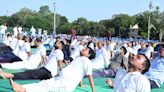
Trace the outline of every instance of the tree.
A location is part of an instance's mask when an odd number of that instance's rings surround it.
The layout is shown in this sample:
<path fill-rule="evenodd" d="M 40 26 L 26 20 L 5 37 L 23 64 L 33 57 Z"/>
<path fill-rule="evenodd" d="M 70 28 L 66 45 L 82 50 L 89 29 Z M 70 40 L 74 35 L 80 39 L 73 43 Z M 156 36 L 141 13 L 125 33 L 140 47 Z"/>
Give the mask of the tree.
<path fill-rule="evenodd" d="M 41 6 L 39 12 L 38 12 L 42 17 L 43 15 L 43 17 L 48 15 L 52 13 L 49 9 L 49 6 L 47 5 L 43 6 Z"/>

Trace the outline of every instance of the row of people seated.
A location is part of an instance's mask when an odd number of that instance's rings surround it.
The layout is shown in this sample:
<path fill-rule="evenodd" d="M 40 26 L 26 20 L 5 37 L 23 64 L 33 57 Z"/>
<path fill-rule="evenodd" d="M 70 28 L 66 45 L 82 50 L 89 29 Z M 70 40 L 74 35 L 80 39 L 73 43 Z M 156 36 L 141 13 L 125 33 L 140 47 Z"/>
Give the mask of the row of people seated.
<path fill-rule="evenodd" d="M 87 61 L 92 63 L 90 67 L 85 67 L 85 63 L 84 64 L 80 64 L 80 66 L 77 65 L 78 61 L 81 60 L 83 61 L 80 62 L 84 62 L 82 59 L 77 56 L 73 60 L 64 70 L 61 70 L 61 75 L 61 77 L 59 73 L 59 77 L 53 77 L 55 78 L 55 81 L 53 81 L 54 79 L 46 80 L 48 81 L 41 82 L 37 84 L 33 84 L 26 87 L 27 86 L 22 86 L 26 88 L 25 89 L 18 85 L 13 82 L 13 88 L 14 86 L 17 91 L 17 87 L 22 88 L 19 90 L 31 90 L 30 87 L 34 86 L 38 92 L 39 92 L 39 88 L 43 87 L 43 90 L 46 90 L 52 91 L 53 87 L 61 87 L 61 86 L 67 89 L 68 87 L 68 85 L 64 85 L 65 84 L 67 84 L 68 83 L 67 79 L 71 81 L 68 82 L 71 83 L 73 84 L 69 84 L 69 87 L 71 85 L 75 86 L 70 90 L 76 89 L 75 88 L 77 85 L 78 84 L 76 80 L 76 83 L 71 80 L 71 78 L 74 79 L 76 79 L 76 76 L 75 78 L 73 77 L 74 75 L 70 73 L 76 72 L 80 72 L 81 70 L 77 69 L 81 67 L 84 68 L 83 73 L 79 73 L 80 75 L 87 72 L 88 70 L 89 72 L 91 67 L 92 70 L 92 65 L 93 65 L 92 61 Z M 128 70 L 126 71 L 134 72 L 136 71 L 140 73 L 138 74 L 145 72 L 146 70 L 147 72 L 150 65 L 148 64 L 145 65 L 144 60 L 146 63 L 147 59 L 144 55 L 141 54 L 137 55 L 132 56 L 134 55 L 129 56 L 132 57 L 128 60 L 130 61 L 139 62 L 135 66 L 137 67 L 135 67 L 130 64 L 129 66 L 129 63 L 127 64 L 128 59 L 123 57 L 126 53 L 125 54 L 126 50 L 123 46 L 122 49 L 122 54 L 117 56 L 118 58 L 116 58 L 116 62 L 120 62 L 118 63 L 122 66 L 121 67 L 120 69 L 124 68 Z M 142 77 L 144 82 L 147 84 L 138 86 L 140 87 L 141 86 L 145 88 L 136 88 L 139 90 L 144 90 L 144 92 L 149 92 L 147 91 L 151 88 L 144 86 L 150 83 L 146 81 L 148 80 L 147 79 L 141 75 L 138 75 Z M 1 72 L 0 74 L 3 76 L 9 76 L 9 78 L 15 76 L 11 74 L 7 74 L 2 71 Z M 85 47 L 79 52 L 81 56 L 82 55 L 84 54 L 81 54 L 88 51 L 84 49 Z M 50 86 L 48 89 L 42 84 L 44 83 Z M 162 60 L 163 60 L 163 56 L 162 56 L 164 52 L 162 48 L 161 53 Z M 63 85 L 62 85 L 57 84 L 63 82 L 61 81 L 66 81 L 63 84 Z M 93 89 L 93 92 L 95 89 L 93 88 L 93 84 L 91 81 L 91 85 Z M 61 63 L 58 63 L 58 65 L 60 68 L 61 69 Z M 113 61 L 112 60 L 109 65 L 111 68 L 110 64 L 112 64 Z M 110 81 L 106 82 L 109 84 L 112 82 Z M 129 71 L 132 69 L 134 71 Z M 119 58 L 122 58 L 122 59 L 119 60 Z M 76 62 L 76 64 L 72 63 L 75 62 Z M 105 77 L 109 77 L 107 76 L 102 76 Z M 139 79 L 135 79 L 138 80 L 139 82 Z M 91 51 L 91 50 L 87 50 L 89 51 Z M 125 60 L 125 62 L 122 61 Z M 79 78 L 82 79 L 82 77 Z M 55 84 L 54 85 L 54 86 L 51 85 Z M 141 62 L 138 61 L 143 61 Z M 94 76 L 94 71 L 93 74 Z M 126 75 L 125 72 L 124 74 Z M 134 64 L 136 63 L 132 63 Z M 105 70 L 104 72 L 106 72 Z M 129 74 L 128 72 L 127 74 Z M 77 79 L 79 79 L 78 77 Z M 143 84 L 145 83 L 141 83 Z M 66 72 L 63 72 L 64 71 Z"/>

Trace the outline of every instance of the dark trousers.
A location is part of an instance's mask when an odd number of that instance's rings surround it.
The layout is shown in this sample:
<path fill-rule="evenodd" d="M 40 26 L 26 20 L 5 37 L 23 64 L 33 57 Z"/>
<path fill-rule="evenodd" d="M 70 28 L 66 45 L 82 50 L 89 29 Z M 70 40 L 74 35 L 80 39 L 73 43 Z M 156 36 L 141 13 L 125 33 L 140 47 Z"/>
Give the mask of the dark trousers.
<path fill-rule="evenodd" d="M 32 70 L 28 70 L 23 72 L 18 73 L 14 73 L 14 78 L 12 79 L 17 80 L 26 80 L 37 79 L 41 80 L 45 79 L 49 79 L 53 76 L 51 76 L 51 72 L 44 67 L 41 68 Z"/>
<path fill-rule="evenodd" d="M 157 84 L 156 85 L 155 81 L 149 79 L 151 86 L 151 88 L 159 88 Z"/>

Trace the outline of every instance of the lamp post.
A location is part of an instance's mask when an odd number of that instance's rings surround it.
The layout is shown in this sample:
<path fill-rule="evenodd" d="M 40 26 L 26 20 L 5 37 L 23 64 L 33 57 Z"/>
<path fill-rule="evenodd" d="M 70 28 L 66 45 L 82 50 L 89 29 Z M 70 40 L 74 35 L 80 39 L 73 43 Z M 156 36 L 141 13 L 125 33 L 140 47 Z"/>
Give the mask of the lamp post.
<path fill-rule="evenodd" d="M 149 12 L 148 23 L 148 33 L 147 36 L 148 34 L 147 39 L 148 41 L 150 38 L 150 25 L 151 25 L 150 21 L 150 17 L 151 13 L 150 15 L 151 10 L 153 7 L 153 3 L 151 1 L 149 4 L 149 10 L 150 8 Z"/>
<path fill-rule="evenodd" d="M 53 3 L 54 7 L 54 19 L 53 32 L 53 36 L 57 35 L 56 34 L 56 15 L 55 11 L 56 5 L 55 7 L 56 3 Z"/>

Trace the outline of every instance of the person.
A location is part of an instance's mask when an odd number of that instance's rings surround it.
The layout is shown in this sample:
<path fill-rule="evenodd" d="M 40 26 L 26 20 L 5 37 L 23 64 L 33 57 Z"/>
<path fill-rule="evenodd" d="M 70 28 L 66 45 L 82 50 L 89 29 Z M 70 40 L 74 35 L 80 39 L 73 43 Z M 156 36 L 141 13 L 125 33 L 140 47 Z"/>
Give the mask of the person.
<path fill-rule="evenodd" d="M 147 47 L 147 43 L 142 43 L 141 45 L 141 49 L 138 50 L 138 54 L 139 53 L 145 54 L 150 60 L 151 53 L 149 49 Z"/>
<path fill-rule="evenodd" d="M 151 88 L 157 88 L 161 87 L 162 84 L 163 86 L 164 80 L 164 76 L 163 78 L 164 74 L 164 44 L 162 47 L 161 45 L 160 51 L 160 55 L 158 56 L 152 61 L 151 66 L 149 70 L 145 75 L 149 80 L 151 84 Z"/>
<path fill-rule="evenodd" d="M 6 34 L 6 37 L 5 37 L 3 42 L 5 45 L 10 46 L 12 40 L 12 36 L 10 34 Z"/>
<path fill-rule="evenodd" d="M 18 55 L 18 53 L 20 49 L 20 47 L 22 47 L 25 41 L 24 40 L 25 38 L 26 37 L 21 34 L 19 34 L 18 37 L 18 39 L 15 46 L 13 50 L 13 52 L 17 57 Z"/>
<path fill-rule="evenodd" d="M 18 35 L 18 29 L 16 25 L 13 29 L 14 35 L 13 34 L 14 37 Z"/>
<path fill-rule="evenodd" d="M 121 51 L 119 55 L 120 56 L 116 56 L 113 60 L 112 58 L 111 64 L 108 66 L 108 68 L 97 70 L 92 73 L 92 75 L 94 78 L 107 77 L 115 77 L 117 71 L 123 68 L 127 69 L 128 67 L 127 68 L 128 62 L 128 58 L 125 57 L 127 56 L 125 56 L 127 52 L 126 48 L 123 46 L 122 48 L 121 46 Z"/>
<path fill-rule="evenodd" d="M 1 64 L 2 69 L 3 68 L 12 69 L 35 69 L 41 64 L 42 58 L 45 65 L 46 63 L 46 59 L 47 61 L 46 56 L 46 50 L 42 43 L 41 38 L 36 38 L 35 41 L 35 43 L 37 47 L 35 53 L 30 56 L 27 60 L 18 62 L 11 63 L 7 63 Z"/>
<path fill-rule="evenodd" d="M 25 41 L 22 46 L 19 47 L 18 55 L 16 55 L 24 61 L 28 59 L 32 54 L 31 49 L 31 45 L 30 44 L 32 40 L 31 37 L 24 36 L 24 41 Z"/>
<path fill-rule="evenodd" d="M 5 34 L 7 30 L 7 27 L 5 22 L 4 24 L 0 26 L 0 32 L 2 35 L 2 41 L 3 41 Z"/>
<path fill-rule="evenodd" d="M 88 48 L 84 48 L 81 52 L 80 56 L 75 58 L 68 66 L 61 71 L 59 76 L 46 80 L 41 81 L 37 83 L 28 84 L 24 85 L 20 85 L 16 83 L 11 79 L 11 84 L 14 90 L 14 91 L 19 92 L 73 92 L 73 91 L 82 79 L 85 76 L 83 75 L 88 75 L 88 76 L 92 90 L 92 92 L 95 92 L 94 83 L 92 76 L 92 64 L 90 60 L 88 58 L 90 55 L 90 50 Z M 75 74 L 72 74 L 73 73 Z"/>
<path fill-rule="evenodd" d="M 36 30 L 33 25 L 30 30 L 32 38 L 33 37 L 37 36 L 34 34 L 36 34 Z"/>
<path fill-rule="evenodd" d="M 12 73 L 6 73 L 1 70 L 0 73 L 0 75 L 4 78 L 11 78 L 15 80 L 19 80 L 34 79 L 41 79 L 39 80 L 47 79 L 51 79 L 49 78 L 53 77 L 57 75 L 57 62 L 62 62 L 64 58 L 64 55 L 62 51 L 63 45 L 61 41 L 57 41 L 55 47 L 57 49 L 53 49 L 50 54 L 47 60 L 47 64 L 45 66 L 38 69 L 23 71 L 25 72 L 16 73 L 10 74 Z"/>
<path fill-rule="evenodd" d="M 107 83 L 110 87 L 114 87 L 115 92 L 150 92 L 150 83 L 149 81 L 143 74 L 148 71 L 150 66 L 150 62 L 148 58 L 143 54 L 137 54 L 139 55 L 134 55 L 132 56 L 131 54 L 128 65 L 128 70 L 124 70 L 124 69 L 118 71 L 115 78 L 114 82 L 112 81 L 108 78 L 106 82 L 107 82 Z"/>
<path fill-rule="evenodd" d="M 97 44 L 98 49 L 96 49 L 96 57 L 90 61 L 92 61 L 92 67 L 95 69 L 107 68 L 110 63 L 109 59 L 110 61 L 110 59 L 108 55 L 108 53 L 106 49 L 105 50 L 104 45 L 102 41 L 99 41 Z"/>

